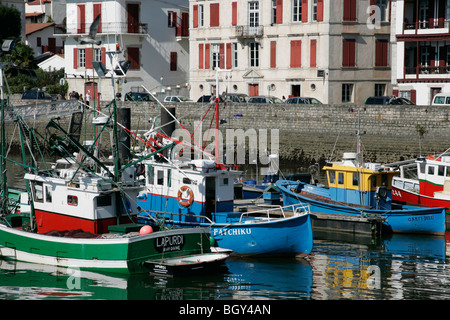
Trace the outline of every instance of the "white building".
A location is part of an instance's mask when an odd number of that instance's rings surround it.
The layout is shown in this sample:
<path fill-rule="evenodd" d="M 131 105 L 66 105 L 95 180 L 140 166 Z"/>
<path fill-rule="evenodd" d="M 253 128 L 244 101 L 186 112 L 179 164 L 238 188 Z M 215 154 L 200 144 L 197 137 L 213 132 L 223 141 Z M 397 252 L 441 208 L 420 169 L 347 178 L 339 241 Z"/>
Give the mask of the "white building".
<path fill-rule="evenodd" d="M 450 0 L 398 0 L 393 2 L 392 7 L 396 19 L 392 31 L 395 50 L 393 50 L 393 59 L 395 66 L 392 73 L 392 82 L 394 86 L 394 94 L 408 98 L 420 105 L 430 105 L 434 95 L 440 92 L 450 92 Z"/>
<path fill-rule="evenodd" d="M 108 57 L 108 52 L 116 50 L 117 44 L 120 48 L 119 60 L 129 60 L 131 64 L 126 77 L 118 80 L 116 91 L 121 92 L 123 97 L 124 92 L 142 90 L 142 85 L 153 92 L 158 93 L 162 91 L 173 94 L 183 93 L 186 89 L 186 85 L 188 78 L 189 49 L 188 38 L 188 0 L 154 1 L 137 1 L 129 2 L 124 0 L 108 1 L 93 1 L 67 0 L 66 18 L 66 32 L 62 35 L 65 39 L 65 57 L 66 63 L 65 70 L 70 91 L 74 90 L 84 95 L 85 90 L 91 90 L 91 95 L 98 87 L 104 101 L 112 98 L 109 80 L 99 80 L 96 73 L 92 67 L 92 61 L 101 61 L 106 65 L 107 69 L 111 69 L 115 66 Z M 89 31 L 90 25 L 100 13 L 101 17 L 96 39 L 101 41 L 101 45 L 81 44 L 81 40 Z"/>
<path fill-rule="evenodd" d="M 279 98 L 291 96 L 313 97 L 330 104 L 349 103 L 362 104 L 368 96 L 391 95 L 390 24 L 390 0 L 261 0 L 239 1 L 235 0 L 207 1 L 190 0 L 191 23 L 190 28 L 190 76 L 191 98 L 195 101 L 199 96 L 215 93 L 215 68 L 219 67 L 230 72 L 221 74 L 221 86 L 219 90 L 254 95 L 272 95 Z M 370 18 L 375 14 L 370 9 L 371 4 L 378 7 L 377 22 Z"/>

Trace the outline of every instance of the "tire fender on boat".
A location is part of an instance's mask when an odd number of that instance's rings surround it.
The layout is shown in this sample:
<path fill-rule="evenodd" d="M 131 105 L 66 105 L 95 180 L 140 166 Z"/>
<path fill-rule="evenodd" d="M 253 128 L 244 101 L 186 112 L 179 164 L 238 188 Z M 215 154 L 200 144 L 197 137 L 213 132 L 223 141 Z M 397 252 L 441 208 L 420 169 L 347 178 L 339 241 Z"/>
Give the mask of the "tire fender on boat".
<path fill-rule="evenodd" d="M 194 195 L 192 190 L 189 186 L 183 185 L 178 192 L 178 202 L 184 207 L 188 207 L 192 205 L 194 199 Z"/>

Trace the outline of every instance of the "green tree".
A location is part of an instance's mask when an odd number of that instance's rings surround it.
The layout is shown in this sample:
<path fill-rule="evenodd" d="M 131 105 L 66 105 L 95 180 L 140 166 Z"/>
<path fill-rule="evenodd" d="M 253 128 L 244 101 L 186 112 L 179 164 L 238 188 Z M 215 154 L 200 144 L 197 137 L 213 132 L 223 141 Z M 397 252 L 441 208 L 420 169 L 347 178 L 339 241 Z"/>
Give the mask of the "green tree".
<path fill-rule="evenodd" d="M 22 29 L 20 13 L 16 8 L 4 5 L 0 3 L 0 39 L 2 42 L 6 39 L 20 38 L 21 34 L 21 29 Z"/>

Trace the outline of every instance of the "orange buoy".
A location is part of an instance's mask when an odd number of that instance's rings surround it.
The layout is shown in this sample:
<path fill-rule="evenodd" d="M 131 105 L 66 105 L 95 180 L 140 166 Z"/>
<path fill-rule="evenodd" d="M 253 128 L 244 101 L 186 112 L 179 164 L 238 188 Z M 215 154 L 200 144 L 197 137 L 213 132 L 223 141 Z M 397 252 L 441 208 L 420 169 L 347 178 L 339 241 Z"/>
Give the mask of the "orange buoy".
<path fill-rule="evenodd" d="M 153 232 L 153 228 L 151 226 L 147 225 L 146 225 L 142 227 L 141 226 L 140 233 L 139 231 L 140 235 L 142 235 L 149 234 Z"/>

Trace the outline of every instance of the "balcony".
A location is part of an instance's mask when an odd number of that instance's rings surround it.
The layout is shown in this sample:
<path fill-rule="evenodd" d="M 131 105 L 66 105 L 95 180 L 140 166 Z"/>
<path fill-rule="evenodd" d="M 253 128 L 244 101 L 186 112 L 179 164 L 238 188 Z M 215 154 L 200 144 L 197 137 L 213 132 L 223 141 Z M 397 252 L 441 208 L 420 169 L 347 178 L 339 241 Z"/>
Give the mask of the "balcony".
<path fill-rule="evenodd" d="M 260 38 L 263 36 L 264 32 L 264 27 L 262 26 L 250 26 L 246 25 L 244 26 L 236 26 L 235 29 L 235 36 L 238 38 Z"/>
<path fill-rule="evenodd" d="M 140 34 L 140 35 L 148 33 L 148 25 L 140 23 L 138 24 L 130 24 L 126 22 L 102 22 L 99 26 L 98 34 Z M 54 34 L 69 35 L 75 35 L 88 34 L 91 23 L 85 23 L 83 24 L 68 24 L 65 28 L 60 26 L 54 28 Z"/>
<path fill-rule="evenodd" d="M 419 66 L 417 67 L 404 67 L 405 79 L 409 80 L 418 79 L 437 79 L 435 80 L 444 79 L 450 79 L 450 66 L 436 66 L 432 67 L 428 66 Z"/>

